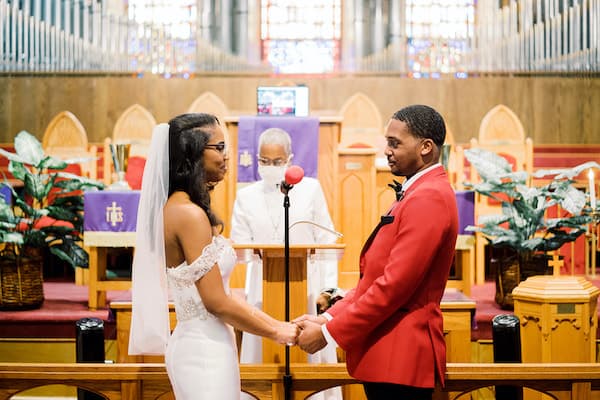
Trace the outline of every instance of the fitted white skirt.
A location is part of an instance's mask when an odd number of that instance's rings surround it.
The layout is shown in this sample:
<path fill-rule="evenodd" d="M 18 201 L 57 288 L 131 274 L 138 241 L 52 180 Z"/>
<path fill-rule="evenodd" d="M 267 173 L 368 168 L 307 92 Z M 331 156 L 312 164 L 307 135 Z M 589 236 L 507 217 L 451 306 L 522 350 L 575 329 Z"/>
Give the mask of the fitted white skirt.
<path fill-rule="evenodd" d="M 177 400 L 240 400 L 240 378 L 236 344 L 233 329 L 216 318 L 210 318 L 205 320 L 197 319 L 178 322 L 168 344 L 165 359 L 168 375 Z"/>

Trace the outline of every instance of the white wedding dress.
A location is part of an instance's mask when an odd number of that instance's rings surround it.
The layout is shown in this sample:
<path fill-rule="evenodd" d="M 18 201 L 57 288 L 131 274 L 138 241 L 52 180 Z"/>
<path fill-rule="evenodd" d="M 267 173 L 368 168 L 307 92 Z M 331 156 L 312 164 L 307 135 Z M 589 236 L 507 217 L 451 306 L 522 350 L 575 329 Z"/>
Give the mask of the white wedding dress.
<path fill-rule="evenodd" d="M 236 261 L 235 253 L 228 240 L 221 236 L 215 236 L 211 244 L 204 248 L 201 256 L 189 265 L 185 262 L 174 268 L 166 268 L 170 292 L 175 304 L 177 324 L 168 342 L 165 359 L 168 374 L 177 400 L 201 400 L 205 399 L 234 400 L 240 399 L 240 378 L 237 351 L 233 329 L 206 310 L 195 284 L 195 282 L 208 272 L 217 262 L 221 271 L 225 290 L 229 293 L 229 277 Z"/>

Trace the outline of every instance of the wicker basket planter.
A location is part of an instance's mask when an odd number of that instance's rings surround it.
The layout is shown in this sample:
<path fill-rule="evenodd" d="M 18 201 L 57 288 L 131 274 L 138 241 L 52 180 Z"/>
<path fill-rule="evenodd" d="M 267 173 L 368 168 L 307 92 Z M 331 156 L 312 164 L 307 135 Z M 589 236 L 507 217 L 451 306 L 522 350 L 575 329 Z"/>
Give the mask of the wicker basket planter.
<path fill-rule="evenodd" d="M 14 253 L 7 251 L 3 252 L 0 256 L 0 310 L 4 311 L 11 310 L 24 310 L 40 308 L 44 301 L 43 282 L 43 257 L 39 249 L 28 249 L 25 256 L 18 257 Z"/>

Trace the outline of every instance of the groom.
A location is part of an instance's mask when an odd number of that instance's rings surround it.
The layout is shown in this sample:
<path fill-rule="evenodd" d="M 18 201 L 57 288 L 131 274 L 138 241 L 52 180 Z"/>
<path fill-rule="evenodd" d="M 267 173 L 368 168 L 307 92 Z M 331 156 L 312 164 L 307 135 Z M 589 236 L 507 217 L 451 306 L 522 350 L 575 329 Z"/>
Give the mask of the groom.
<path fill-rule="evenodd" d="M 304 351 L 314 353 L 333 341 L 346 352 L 348 372 L 363 383 L 368 400 L 393 399 L 431 399 L 436 381 L 443 385 L 446 362 L 440 303 L 454 255 L 458 221 L 455 196 L 443 167 L 438 162 L 441 148 L 445 138 L 445 123 L 440 114 L 428 106 L 412 105 L 397 111 L 388 123 L 385 134 L 387 145 L 384 152 L 393 175 L 407 177 L 402 189 L 398 188 L 397 199 L 366 242 L 360 255 L 360 279 L 357 286 L 325 313 L 318 317 L 305 315 L 294 321 L 302 328 L 297 342 Z"/>

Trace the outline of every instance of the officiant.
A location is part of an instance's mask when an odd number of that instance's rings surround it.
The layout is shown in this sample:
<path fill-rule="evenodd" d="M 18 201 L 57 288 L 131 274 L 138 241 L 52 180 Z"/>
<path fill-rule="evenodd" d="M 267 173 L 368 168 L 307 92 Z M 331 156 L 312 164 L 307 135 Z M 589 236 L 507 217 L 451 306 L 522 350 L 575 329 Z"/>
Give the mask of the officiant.
<path fill-rule="evenodd" d="M 231 239 L 237 244 L 284 244 L 284 211 L 283 202 L 284 196 L 280 189 L 286 170 L 291 164 L 293 157 L 291 137 L 287 132 L 278 128 L 269 128 L 261 133 L 258 140 L 257 169 L 260 180 L 239 189 L 234 203 L 231 227 Z M 322 187 L 317 179 L 305 176 L 289 193 L 290 202 L 289 215 L 289 244 L 334 244 L 337 238 Z M 337 288 L 337 260 L 309 260 L 307 267 L 307 305 L 309 312 L 316 314 L 317 308 L 317 298 L 323 288 Z M 247 263 L 245 291 L 247 302 L 262 310 L 262 265 L 260 260 Z M 262 363 L 262 338 L 244 332 L 242 338 L 240 363 Z M 316 354 L 309 356 L 309 362 L 318 363 L 337 363 L 336 346 L 331 346 Z M 340 388 L 323 391 L 325 400 L 341 399 Z"/>

